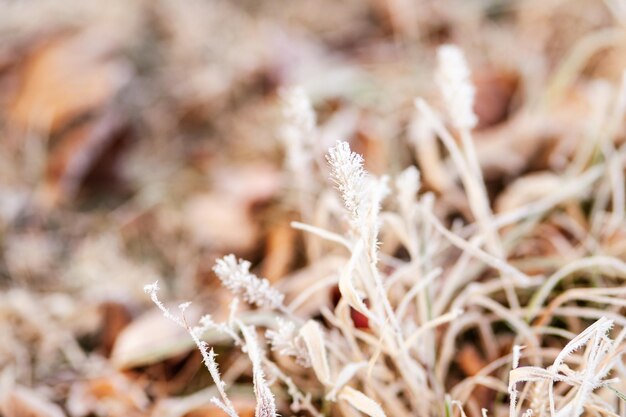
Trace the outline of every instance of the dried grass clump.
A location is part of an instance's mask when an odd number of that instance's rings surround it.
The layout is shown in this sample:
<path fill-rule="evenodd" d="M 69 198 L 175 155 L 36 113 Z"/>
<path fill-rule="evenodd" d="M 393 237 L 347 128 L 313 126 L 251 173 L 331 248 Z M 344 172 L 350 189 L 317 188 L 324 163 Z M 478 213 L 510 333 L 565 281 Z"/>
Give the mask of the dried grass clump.
<path fill-rule="evenodd" d="M 287 127 L 284 132 L 290 172 L 309 176 L 292 178 L 299 203 L 319 201 L 302 213 L 308 223 L 295 222 L 291 225 L 331 244 L 323 251 L 306 251 L 310 268 L 292 278 L 284 293 L 250 271 L 251 264 L 229 255 L 216 262 L 215 271 L 224 286 L 272 320 L 244 323 L 238 316 L 238 303 L 233 304 L 229 321 L 221 324 L 205 318 L 199 327 L 191 327 L 184 318 L 185 303 L 177 316 L 158 301 L 156 284 L 145 288 L 167 317 L 187 329 L 202 353 L 220 398 L 212 400 L 231 416 L 237 415 L 219 373 L 214 351 L 201 338 L 206 329 L 220 330 L 249 356 L 257 403 L 255 416 L 275 416 L 286 402 L 293 412 L 314 415 L 424 416 L 479 415 L 539 416 L 626 415 L 623 354 L 626 325 L 623 281 L 626 277 L 626 262 L 604 253 L 613 236 L 624 234 L 623 209 L 623 171 L 626 149 L 624 145 L 586 163 L 582 169 L 563 179 L 557 191 L 528 201 L 511 210 L 494 214 L 472 135 L 478 119 L 473 112 L 474 88 L 461 50 L 449 44 L 440 49 L 437 81 L 446 105 L 446 122 L 424 99 L 416 99 L 417 117 L 423 128 L 441 140 L 458 174 L 471 223 L 447 222 L 438 214 L 435 194 L 421 190 L 420 173 L 413 165 L 391 178 L 367 173 L 362 156 L 352 151 L 348 143 L 339 141 L 326 153 L 329 175 L 338 193 L 332 196 L 322 187 L 311 186 L 313 176 L 326 171 L 314 149 L 317 132 L 310 103 L 301 89 L 285 92 Z M 547 221 L 559 223 L 583 240 L 587 250 L 553 264 L 548 259 L 515 257 Z M 575 198 L 595 201 L 587 230 L 567 215 Z M 313 267 L 339 257 L 341 266 L 328 276 L 315 274 Z M 338 288 L 338 300 L 308 305 L 307 300 L 327 300 L 332 288 Z M 272 352 L 265 351 L 260 329 L 264 328 Z M 616 111 L 623 113 L 619 96 Z"/>

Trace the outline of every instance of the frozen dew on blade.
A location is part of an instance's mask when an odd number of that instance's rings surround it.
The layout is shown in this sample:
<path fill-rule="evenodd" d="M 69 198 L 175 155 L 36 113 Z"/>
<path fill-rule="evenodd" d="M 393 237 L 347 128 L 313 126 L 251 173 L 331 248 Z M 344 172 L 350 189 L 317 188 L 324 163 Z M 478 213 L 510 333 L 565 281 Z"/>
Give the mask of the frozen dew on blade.
<path fill-rule="evenodd" d="M 277 308 L 282 306 L 284 295 L 279 292 L 272 287 L 267 279 L 260 278 L 250 272 L 251 263 L 243 260 L 239 260 L 232 254 L 221 259 L 217 260 L 213 270 L 219 278 L 224 286 L 237 296 L 241 296 L 246 302 L 261 307 Z"/>

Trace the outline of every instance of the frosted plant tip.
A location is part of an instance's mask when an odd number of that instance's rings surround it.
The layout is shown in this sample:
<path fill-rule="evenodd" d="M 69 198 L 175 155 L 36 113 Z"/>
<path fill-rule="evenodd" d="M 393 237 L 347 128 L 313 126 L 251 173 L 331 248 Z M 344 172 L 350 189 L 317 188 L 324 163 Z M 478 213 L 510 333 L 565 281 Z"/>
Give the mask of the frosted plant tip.
<path fill-rule="evenodd" d="M 261 279 L 249 271 L 251 265 L 249 261 L 239 260 L 232 254 L 221 259 L 217 260 L 213 270 L 219 278 L 224 286 L 232 292 L 236 296 L 240 296 L 246 301 L 259 307 L 265 307 L 276 308 L 282 306 L 284 295 L 273 288 L 267 279 Z"/>
<path fill-rule="evenodd" d="M 471 74 L 463 53 L 461 49 L 453 45 L 444 45 L 439 48 L 437 52 L 438 58 L 438 67 L 436 80 L 447 108 L 450 117 L 454 125 L 460 129 L 471 129 L 477 125 L 478 119 L 473 110 L 475 94 L 475 88 L 471 81 Z"/>
<path fill-rule="evenodd" d="M 182 312 L 183 312 L 193 303 L 189 302 L 185 302 L 178 305 L 179 310 Z"/>
<path fill-rule="evenodd" d="M 155 283 L 145 285 L 143 289 L 144 289 L 144 292 L 148 294 L 152 294 L 158 292 L 159 290 L 158 281 L 153 282 Z"/>
<path fill-rule="evenodd" d="M 515 369 L 519 366 L 519 361 L 521 357 L 521 351 L 527 346 L 514 345 L 513 348 L 513 355 L 512 368 Z"/>

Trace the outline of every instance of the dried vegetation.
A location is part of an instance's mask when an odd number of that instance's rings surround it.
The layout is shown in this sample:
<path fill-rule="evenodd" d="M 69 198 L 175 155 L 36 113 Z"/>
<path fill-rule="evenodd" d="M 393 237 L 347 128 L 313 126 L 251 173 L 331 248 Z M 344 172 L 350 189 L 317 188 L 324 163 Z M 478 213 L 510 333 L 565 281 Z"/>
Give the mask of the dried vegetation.
<path fill-rule="evenodd" d="M 109 1 L 107 5 L 73 0 L 17 2 L 0 0 L 0 415 L 4 417 L 170 416 L 174 417 L 310 415 L 315 416 L 543 416 L 626 416 L 626 188 L 626 2 L 622 0 L 352 1 Z"/>

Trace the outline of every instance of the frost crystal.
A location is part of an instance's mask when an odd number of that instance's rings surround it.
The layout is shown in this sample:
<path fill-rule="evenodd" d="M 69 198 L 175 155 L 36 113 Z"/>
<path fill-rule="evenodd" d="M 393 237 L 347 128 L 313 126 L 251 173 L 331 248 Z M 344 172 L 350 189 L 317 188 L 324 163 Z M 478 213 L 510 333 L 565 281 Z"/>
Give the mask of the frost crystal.
<path fill-rule="evenodd" d="M 296 331 L 295 324 L 292 322 L 277 318 L 278 326 L 276 330 L 267 330 L 266 335 L 272 345 L 272 350 L 276 351 L 281 355 L 294 357 L 297 363 L 304 367 L 311 367 L 311 362 L 309 356 L 303 341 Z"/>
<path fill-rule="evenodd" d="M 285 121 L 281 129 L 281 139 L 283 140 L 287 154 L 286 159 L 289 170 L 293 173 L 300 173 L 311 163 L 311 150 L 316 123 L 316 116 L 310 101 L 305 91 L 302 87 L 294 87 L 281 90 L 280 94 L 282 101 L 282 110 Z M 307 178 L 299 178 L 299 180 L 304 180 Z"/>
<path fill-rule="evenodd" d="M 246 301 L 259 307 L 265 307 L 276 308 L 282 305 L 284 295 L 272 288 L 268 280 L 259 278 L 249 271 L 251 265 L 249 261 L 239 260 L 231 254 L 217 261 L 213 269 L 225 287 L 229 289 L 234 294 L 241 297 Z"/>
<path fill-rule="evenodd" d="M 353 222 L 358 221 L 367 197 L 365 192 L 367 180 L 367 174 L 363 167 L 363 158 L 358 154 L 351 151 L 347 142 L 338 142 L 335 147 L 331 148 L 328 153 L 327 158 L 329 164 L 331 168 L 331 177 L 340 193 L 347 211 L 348 211 Z"/>
<path fill-rule="evenodd" d="M 283 128 L 287 129 L 283 132 L 286 140 L 292 140 L 300 142 L 307 142 L 307 137 L 314 129 L 316 122 L 315 112 L 307 95 L 304 89 L 298 86 L 282 90 L 280 95 L 283 102 L 283 114 L 285 118 L 289 123 Z"/>
<path fill-rule="evenodd" d="M 330 149 L 327 156 L 327 160 L 331 168 L 331 177 L 341 195 L 346 209 L 349 215 L 352 229 L 374 244 L 378 230 L 378 216 L 381 204 L 389 191 L 386 177 L 378 178 L 368 175 L 364 168 L 364 161 L 361 155 L 351 151 L 347 142 L 337 142 L 336 146 Z"/>
<path fill-rule="evenodd" d="M 241 325 L 241 330 L 244 337 L 246 350 L 252 363 L 253 371 L 253 378 L 254 390 L 257 401 L 255 412 L 255 417 L 277 417 L 275 400 L 274 396 L 270 389 L 266 380 L 264 372 L 262 368 L 262 363 L 263 353 L 257 341 L 254 327 L 249 327 Z"/>
<path fill-rule="evenodd" d="M 436 80 L 444 100 L 453 123 L 458 129 L 470 129 L 476 126 L 478 119 L 473 110 L 474 103 L 475 89 L 470 79 L 470 71 L 462 51 L 457 47 L 453 45 L 444 45 L 438 49 L 438 68 Z"/>

